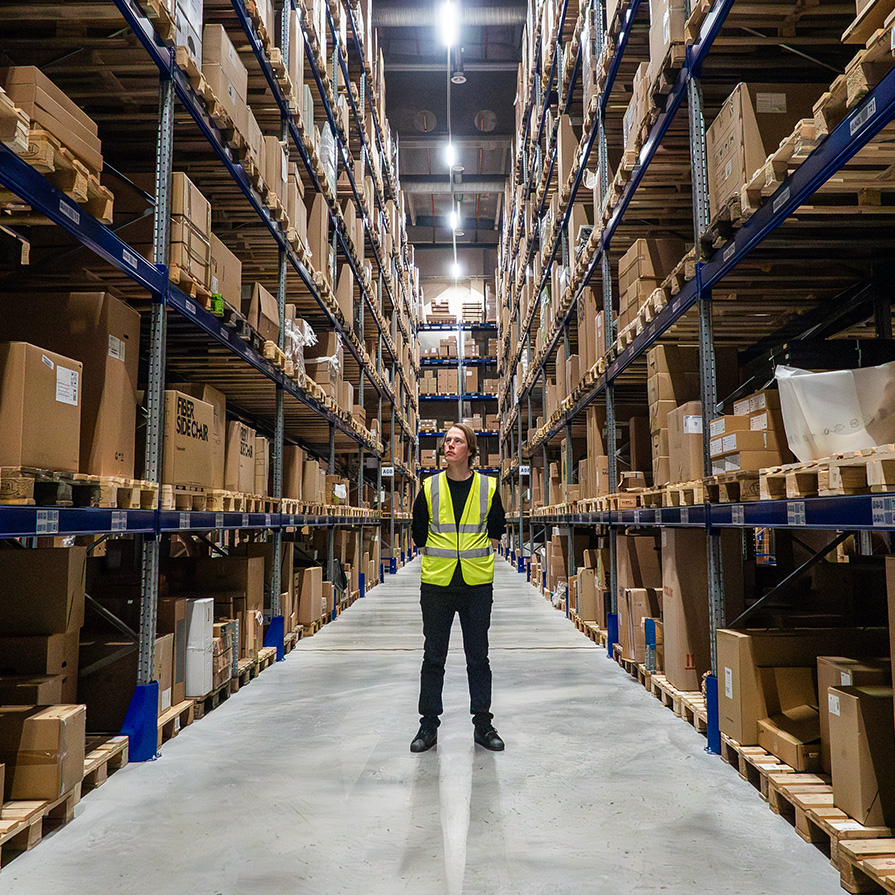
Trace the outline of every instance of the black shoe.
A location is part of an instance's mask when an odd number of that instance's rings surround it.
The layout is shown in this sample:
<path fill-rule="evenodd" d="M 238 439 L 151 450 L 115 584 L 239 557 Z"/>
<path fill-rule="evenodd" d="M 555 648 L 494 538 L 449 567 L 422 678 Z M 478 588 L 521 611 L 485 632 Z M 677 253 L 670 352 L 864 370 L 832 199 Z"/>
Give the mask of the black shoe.
<path fill-rule="evenodd" d="M 476 743 L 491 751 L 504 751 L 505 744 L 494 727 L 490 725 L 486 727 L 484 726 L 475 728 L 474 739 Z"/>
<path fill-rule="evenodd" d="M 421 726 L 410 746 L 411 753 L 421 753 L 427 751 L 437 744 L 437 728 L 432 728 Z"/>

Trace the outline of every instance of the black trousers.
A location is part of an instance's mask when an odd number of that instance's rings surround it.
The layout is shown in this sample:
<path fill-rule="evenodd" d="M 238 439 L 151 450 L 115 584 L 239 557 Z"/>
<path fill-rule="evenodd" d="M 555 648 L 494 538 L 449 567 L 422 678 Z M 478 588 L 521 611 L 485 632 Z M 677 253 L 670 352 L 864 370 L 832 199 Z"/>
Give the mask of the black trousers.
<path fill-rule="evenodd" d="M 470 589 L 464 592 L 424 584 L 420 594 L 425 642 L 420 685 L 419 712 L 427 722 L 436 724 L 443 711 L 442 690 L 451 629 L 455 613 L 459 614 L 466 658 L 471 713 L 476 721 L 490 721 L 492 677 L 488 654 L 488 635 L 493 597 L 493 586 L 489 584 Z"/>

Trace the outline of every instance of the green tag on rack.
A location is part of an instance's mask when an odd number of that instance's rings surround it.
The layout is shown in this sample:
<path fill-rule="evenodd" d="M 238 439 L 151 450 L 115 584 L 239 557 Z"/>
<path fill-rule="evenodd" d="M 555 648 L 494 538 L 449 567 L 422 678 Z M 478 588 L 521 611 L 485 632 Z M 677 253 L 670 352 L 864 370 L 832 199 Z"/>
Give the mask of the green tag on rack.
<path fill-rule="evenodd" d="M 218 293 L 213 293 L 211 297 L 209 308 L 208 307 L 209 312 L 215 316 L 222 317 L 224 313 L 224 300 L 222 295 Z"/>

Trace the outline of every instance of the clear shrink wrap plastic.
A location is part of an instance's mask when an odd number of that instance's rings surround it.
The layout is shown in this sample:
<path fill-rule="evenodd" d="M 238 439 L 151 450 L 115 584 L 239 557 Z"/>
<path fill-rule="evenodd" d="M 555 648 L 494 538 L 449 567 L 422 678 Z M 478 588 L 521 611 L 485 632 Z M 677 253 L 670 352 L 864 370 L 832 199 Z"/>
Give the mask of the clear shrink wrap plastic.
<path fill-rule="evenodd" d="M 291 360 L 297 373 L 306 371 L 304 353 L 304 349 L 317 343 L 317 338 L 310 324 L 305 319 L 286 319 L 284 333 L 285 333 L 284 348 L 287 359 Z"/>
<path fill-rule="evenodd" d="M 802 463 L 850 451 L 856 451 L 880 445 L 895 443 L 895 361 L 878 366 L 851 370 L 816 372 L 780 365 L 776 367 L 775 376 L 778 384 L 783 421 L 790 449 Z"/>

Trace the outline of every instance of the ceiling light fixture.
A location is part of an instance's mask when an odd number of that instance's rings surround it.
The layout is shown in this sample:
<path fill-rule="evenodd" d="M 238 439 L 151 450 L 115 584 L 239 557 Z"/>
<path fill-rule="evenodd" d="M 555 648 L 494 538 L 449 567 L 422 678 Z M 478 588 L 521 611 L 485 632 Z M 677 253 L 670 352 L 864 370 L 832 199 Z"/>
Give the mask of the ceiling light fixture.
<path fill-rule="evenodd" d="M 463 48 L 458 46 L 456 66 L 452 66 L 451 78 L 450 79 L 453 84 L 458 85 L 465 84 L 467 79 L 464 72 L 463 61 Z"/>
<path fill-rule="evenodd" d="M 440 7 L 440 15 L 441 37 L 444 44 L 449 48 L 455 45 L 459 42 L 459 6 L 450 0 L 446 0 Z"/>
<path fill-rule="evenodd" d="M 456 158 L 455 149 L 452 142 L 447 142 L 445 149 L 445 158 L 449 168 L 453 168 L 455 164 Z"/>
<path fill-rule="evenodd" d="M 461 275 L 462 271 L 459 262 L 454 261 L 451 266 L 451 274 L 455 282 Z"/>
<path fill-rule="evenodd" d="M 452 210 L 449 218 L 451 230 L 455 232 L 457 231 L 459 224 L 459 216 L 456 210 Z"/>

